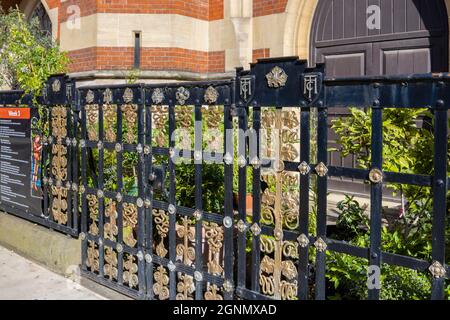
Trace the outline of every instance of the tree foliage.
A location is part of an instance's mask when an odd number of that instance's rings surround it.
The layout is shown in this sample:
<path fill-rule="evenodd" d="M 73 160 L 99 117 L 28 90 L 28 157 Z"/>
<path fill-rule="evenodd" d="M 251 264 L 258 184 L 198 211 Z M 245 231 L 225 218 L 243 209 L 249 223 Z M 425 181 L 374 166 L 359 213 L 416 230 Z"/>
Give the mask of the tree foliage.
<path fill-rule="evenodd" d="M 0 12 L 0 85 L 9 87 L 12 89 L 20 89 L 37 96 L 41 93 L 43 87 L 50 75 L 61 73 L 65 72 L 69 61 L 67 57 L 66 53 L 60 51 L 59 47 L 46 32 L 42 31 L 39 26 L 39 22 L 37 18 L 27 21 L 26 17 L 17 9 L 12 9 L 7 13 Z"/>

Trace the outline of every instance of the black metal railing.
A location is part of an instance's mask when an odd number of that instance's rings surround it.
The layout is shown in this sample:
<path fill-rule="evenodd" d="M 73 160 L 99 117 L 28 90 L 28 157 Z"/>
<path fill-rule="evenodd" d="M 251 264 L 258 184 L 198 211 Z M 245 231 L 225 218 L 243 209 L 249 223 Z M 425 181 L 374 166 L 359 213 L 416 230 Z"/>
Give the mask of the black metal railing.
<path fill-rule="evenodd" d="M 227 81 L 75 87 L 63 77 L 51 78 L 41 103 L 49 109 L 49 129 L 44 155 L 49 158 L 44 174 L 43 216 L 31 220 L 60 231 L 79 236 L 82 240 L 82 268 L 84 276 L 138 299 L 327 299 L 327 254 L 334 253 L 365 259 L 367 266 L 382 269 L 385 264 L 430 273 L 432 284 L 431 299 L 442 299 L 449 270 L 445 257 L 448 204 L 448 115 L 450 95 L 448 74 L 388 77 L 325 79 L 323 66 L 312 69 L 296 58 L 262 59 L 248 71 L 238 69 L 236 77 Z M 433 200 L 431 245 L 432 261 L 386 252 L 382 243 L 383 188 L 387 183 L 431 187 Z M 383 171 L 383 114 L 387 108 L 427 108 L 433 115 L 434 153 L 433 173 L 429 175 Z M 369 246 L 362 247 L 332 237 L 327 219 L 330 209 L 327 182 L 332 177 L 360 180 L 371 185 Z M 329 165 L 328 110 L 343 107 L 371 109 L 371 165 L 366 170 Z M 19 92 L 1 92 L 1 105 L 27 104 Z M 214 185 L 223 195 L 212 205 L 209 180 L 218 178 L 223 182 Z M 368 299 L 380 299 L 380 289 L 375 287 L 368 290 Z M 210 175 L 205 175 L 212 164 L 221 169 Z M 177 141 L 177 135 L 182 131 L 189 141 Z"/>

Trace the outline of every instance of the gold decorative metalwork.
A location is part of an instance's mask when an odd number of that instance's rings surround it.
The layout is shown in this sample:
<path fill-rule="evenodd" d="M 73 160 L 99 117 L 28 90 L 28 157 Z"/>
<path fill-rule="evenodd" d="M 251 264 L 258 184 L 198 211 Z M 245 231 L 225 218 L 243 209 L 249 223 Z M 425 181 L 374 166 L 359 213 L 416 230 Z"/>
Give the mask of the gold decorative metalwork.
<path fill-rule="evenodd" d="M 124 235 L 123 239 L 124 243 L 128 245 L 130 247 L 135 247 L 137 241 L 134 237 L 134 230 L 138 222 L 138 212 L 137 207 L 135 204 L 127 203 L 123 203 L 123 219 Z"/>
<path fill-rule="evenodd" d="M 270 88 L 278 88 L 283 87 L 287 84 L 288 77 L 285 71 L 281 68 L 277 66 L 270 71 L 266 76 L 267 81 Z"/>
<path fill-rule="evenodd" d="M 164 93 L 162 89 L 161 88 L 157 88 L 153 91 L 152 96 L 152 102 L 157 105 L 162 103 L 163 102 L 165 97 L 164 98 Z"/>
<path fill-rule="evenodd" d="M 327 248 L 327 243 L 320 237 L 319 237 L 314 244 L 314 245 L 319 252 L 325 252 Z"/>
<path fill-rule="evenodd" d="M 153 126 L 155 139 L 156 144 L 160 147 L 163 147 L 167 145 L 168 138 L 167 133 L 168 110 L 168 107 L 162 106 L 153 106 L 151 109 Z"/>
<path fill-rule="evenodd" d="M 153 211 L 154 221 L 156 225 L 157 232 L 160 237 L 160 241 L 158 245 L 156 247 L 156 254 L 163 258 L 167 256 L 168 250 L 165 248 L 164 241 L 168 234 L 169 228 L 169 217 L 167 213 L 163 210 L 159 210 L 155 209 Z"/>
<path fill-rule="evenodd" d="M 133 102 L 134 95 L 132 89 L 128 88 L 126 88 L 123 95 L 123 99 L 125 103 L 129 103 L 128 104 Z"/>
<path fill-rule="evenodd" d="M 215 106 L 209 106 L 208 108 L 204 110 L 204 112 L 206 123 L 208 127 L 208 129 L 215 128 L 213 129 L 219 128 L 220 124 L 222 123 L 223 115 L 223 111 L 221 107 Z"/>
<path fill-rule="evenodd" d="M 207 264 L 208 268 L 208 272 L 213 275 L 220 275 L 224 272 L 220 262 L 220 254 L 222 249 L 224 236 L 223 228 L 216 223 L 212 223 L 205 222 L 204 225 L 205 231 L 205 235 L 208 245 L 208 260 Z"/>
<path fill-rule="evenodd" d="M 180 105 L 184 105 L 189 98 L 190 98 L 190 94 L 189 90 L 183 87 L 179 87 L 176 93 L 176 98 L 179 104 Z"/>
<path fill-rule="evenodd" d="M 134 262 L 136 258 L 132 255 L 128 255 L 128 256 L 124 261 L 124 267 L 126 271 L 124 271 L 123 276 L 123 280 L 126 285 L 127 283 L 130 288 L 137 287 L 139 284 L 139 279 L 137 274 L 138 272 L 138 265 Z"/>
<path fill-rule="evenodd" d="M 205 298 L 205 300 L 212 300 L 216 301 L 223 300 L 223 298 L 221 294 L 220 293 L 219 294 L 220 290 L 215 284 L 208 284 L 207 289 L 204 296 Z"/>
<path fill-rule="evenodd" d="M 103 96 L 103 100 L 104 104 L 108 105 L 112 103 L 113 101 L 113 93 L 111 89 L 108 88 L 104 91 Z"/>
<path fill-rule="evenodd" d="M 181 225 L 177 223 L 177 233 L 178 237 L 182 239 L 183 243 L 176 246 L 176 250 L 177 256 L 181 257 L 181 261 L 188 266 L 192 265 L 192 264 L 195 259 L 195 249 L 188 244 L 195 241 L 195 230 L 193 227 L 194 223 L 187 217 L 181 218 Z"/>
<path fill-rule="evenodd" d="M 315 170 L 319 177 L 324 177 L 326 176 L 328 172 L 328 167 L 327 169 L 326 165 L 322 162 L 316 166 Z"/>
<path fill-rule="evenodd" d="M 98 236 L 99 234 L 99 229 L 97 224 L 98 218 L 98 199 L 95 195 L 91 194 L 90 193 L 87 197 L 89 214 L 91 221 L 89 228 L 89 233 L 94 236 Z"/>
<path fill-rule="evenodd" d="M 298 259 L 298 242 L 284 240 L 284 228 L 291 230 L 297 230 L 299 223 L 299 198 L 298 194 L 299 178 L 299 173 L 285 172 L 284 161 L 295 161 L 298 156 L 299 137 L 296 133 L 298 129 L 298 113 L 289 110 L 263 111 L 262 118 L 263 127 L 267 133 L 267 155 L 274 159 L 274 170 L 263 169 L 262 178 L 269 186 L 262 195 L 261 224 L 272 226 L 274 230 L 273 237 L 264 235 L 260 237 L 260 250 L 262 255 L 259 278 L 262 293 L 276 299 L 289 300 L 296 299 L 297 291 L 297 270 L 293 260 Z M 305 172 L 306 168 L 299 168 Z"/>
<path fill-rule="evenodd" d="M 68 191 L 66 188 L 60 187 L 52 186 L 52 193 L 53 197 L 52 204 L 52 211 L 53 219 L 59 224 L 64 225 L 66 224 L 68 220 L 67 213 L 68 205 L 67 201 Z"/>
<path fill-rule="evenodd" d="M 300 173 L 303 175 L 307 175 L 309 172 L 310 174 L 311 168 L 306 162 L 302 162 L 299 166 L 298 168 Z"/>
<path fill-rule="evenodd" d="M 206 89 L 204 97 L 206 103 L 211 104 L 215 104 L 217 101 L 219 97 L 219 93 L 218 92 L 214 87 L 211 86 Z"/>
<path fill-rule="evenodd" d="M 108 142 L 112 143 L 116 141 L 116 131 L 114 126 L 116 118 L 116 106 L 114 105 L 105 105 L 104 104 L 103 109 L 105 124 L 105 140 Z"/>
<path fill-rule="evenodd" d="M 117 253 L 111 248 L 106 246 L 105 250 L 104 261 L 105 259 L 104 270 L 104 274 L 109 277 L 110 280 L 117 279 L 118 273 L 118 268 L 117 270 L 118 262 Z"/>
<path fill-rule="evenodd" d="M 58 140 L 63 138 L 67 136 L 67 110 L 66 108 L 62 106 L 57 106 L 59 107 L 53 107 L 52 110 L 52 135 L 56 137 Z"/>
<path fill-rule="evenodd" d="M 374 184 L 378 184 L 383 182 L 383 174 L 381 170 L 377 169 L 372 169 L 369 174 L 369 180 Z"/>
<path fill-rule="evenodd" d="M 445 268 L 440 262 L 436 261 L 434 261 L 432 265 L 429 267 L 429 271 L 430 271 L 434 278 L 438 279 L 441 278 L 445 278 L 447 273 Z"/>
<path fill-rule="evenodd" d="M 297 240 L 299 244 L 302 248 L 306 248 L 309 244 L 310 243 L 309 239 L 305 234 L 301 234 L 297 239 Z"/>
<path fill-rule="evenodd" d="M 87 104 L 91 104 L 93 103 L 95 99 L 95 95 L 93 91 L 92 90 L 88 90 L 88 93 L 87 91 L 85 99 Z"/>
<path fill-rule="evenodd" d="M 52 88 L 53 92 L 57 93 L 58 92 L 61 90 L 61 83 L 59 79 L 55 79 L 52 84 Z"/>
<path fill-rule="evenodd" d="M 167 271 L 163 266 L 159 266 L 155 272 L 154 274 L 154 278 L 155 282 L 153 285 L 153 289 L 154 293 L 158 296 L 160 300 L 167 300 L 169 297 L 169 290 L 168 286 L 169 282 L 169 277 Z"/>
<path fill-rule="evenodd" d="M 105 217 L 109 218 L 109 222 L 105 223 L 104 226 L 104 237 L 112 241 L 116 241 L 116 238 L 118 234 L 117 219 L 117 213 L 116 204 L 113 200 L 109 200 L 106 205 L 105 213 Z"/>
<path fill-rule="evenodd" d="M 130 144 L 133 144 L 135 141 L 135 132 L 137 117 L 137 106 L 135 105 L 124 105 L 120 108 L 124 114 L 124 119 L 127 125 L 127 132 L 125 135 L 125 141 Z"/>
<path fill-rule="evenodd" d="M 177 107 L 175 112 L 176 114 L 176 119 L 177 123 L 179 123 L 181 127 L 186 128 L 192 128 L 193 124 L 193 108 L 188 106 L 179 106 L 181 107 Z"/>
<path fill-rule="evenodd" d="M 90 267 L 91 272 L 98 272 L 100 268 L 99 259 L 99 251 L 96 247 L 96 245 L 94 241 L 90 241 L 88 242 L 87 255 L 86 265 L 89 269 Z"/>
<path fill-rule="evenodd" d="M 51 185 L 51 191 L 53 198 L 51 210 L 52 212 L 53 218 L 58 224 L 65 225 L 68 219 L 67 215 L 68 203 L 68 189 L 62 187 L 62 181 L 67 180 L 67 166 L 68 162 L 67 157 L 67 146 L 62 145 L 63 139 L 67 137 L 67 110 L 64 106 L 52 107 L 52 133 L 56 140 L 56 144 L 52 144 L 52 166 L 51 168 L 53 176 L 56 181 L 55 185 Z"/>
<path fill-rule="evenodd" d="M 194 282 L 193 277 L 185 274 L 180 274 L 179 276 L 179 280 L 180 280 L 177 284 L 177 291 L 176 300 L 194 300 L 192 295 L 195 291 L 195 286 Z"/>
<path fill-rule="evenodd" d="M 92 141 L 97 141 L 98 139 L 98 131 L 97 127 L 98 123 L 98 105 L 86 105 L 85 108 L 86 111 L 87 123 L 88 139 Z"/>

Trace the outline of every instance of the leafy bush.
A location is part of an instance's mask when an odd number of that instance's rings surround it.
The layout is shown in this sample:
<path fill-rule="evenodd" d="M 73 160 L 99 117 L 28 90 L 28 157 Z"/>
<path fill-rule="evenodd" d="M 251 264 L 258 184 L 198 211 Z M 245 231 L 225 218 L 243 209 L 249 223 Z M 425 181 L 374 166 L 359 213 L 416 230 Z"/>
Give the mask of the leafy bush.
<path fill-rule="evenodd" d="M 385 109 L 383 113 L 383 171 L 432 175 L 434 171 L 433 157 L 434 137 L 431 129 L 433 116 L 427 109 Z M 387 184 L 387 187 L 406 198 L 405 210 L 402 216 L 382 229 L 382 249 L 387 252 L 432 261 L 432 249 L 431 245 L 433 200 L 431 188 L 406 185 Z M 330 252 L 328 256 L 327 278 L 329 282 L 331 299 L 367 299 L 367 260 L 346 255 Z M 371 160 L 372 111 L 351 108 L 349 117 L 341 118 L 333 122 L 333 128 L 338 136 L 339 151 L 343 157 L 354 155 L 360 168 L 370 169 Z M 430 274 L 383 264 L 381 278 L 382 285 L 381 298 L 394 300 L 429 299 L 431 292 Z M 364 208 L 350 196 L 337 205 L 340 213 L 334 236 L 360 247 L 368 247 L 370 243 L 369 221 Z M 447 223 L 447 240 L 450 233 L 450 228 Z M 450 164 L 450 145 L 447 159 Z M 450 286 L 445 290 L 449 297 Z"/>
<path fill-rule="evenodd" d="M 67 57 L 66 53 L 60 51 L 59 46 L 53 42 L 50 36 L 46 33 L 40 30 L 38 18 L 36 18 L 31 21 L 27 21 L 25 16 L 17 9 L 12 9 L 6 14 L 0 13 L 0 86 L 5 85 L 13 89 L 21 89 L 36 96 L 40 95 L 44 84 L 51 75 L 65 72 L 69 61 Z"/>

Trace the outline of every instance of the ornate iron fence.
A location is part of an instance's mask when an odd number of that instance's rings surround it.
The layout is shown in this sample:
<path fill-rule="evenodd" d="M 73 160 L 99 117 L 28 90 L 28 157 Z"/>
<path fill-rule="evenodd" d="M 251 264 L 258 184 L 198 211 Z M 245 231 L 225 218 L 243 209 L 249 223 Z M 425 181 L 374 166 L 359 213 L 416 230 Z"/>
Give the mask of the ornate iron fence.
<path fill-rule="evenodd" d="M 448 114 L 450 77 L 446 74 L 392 77 L 324 79 L 322 65 L 312 70 L 306 67 L 307 63 L 293 58 L 259 60 L 248 72 L 238 69 L 236 78 L 227 81 L 163 84 L 82 87 L 75 90 L 68 89 L 49 109 L 51 133 L 46 140 L 52 165 L 46 176 L 44 210 L 62 231 L 78 229 L 78 216 L 81 211 L 82 269 L 85 276 L 138 299 L 268 299 L 301 300 L 326 298 L 327 253 L 343 254 L 367 260 L 367 266 L 382 268 L 386 264 L 429 273 L 432 280 L 432 299 L 442 299 L 449 268 L 445 261 L 448 183 Z M 432 261 L 385 252 L 381 241 L 383 184 L 421 185 L 432 190 L 433 202 Z M 430 175 L 383 171 L 383 114 L 387 108 L 428 108 L 433 114 L 434 138 L 434 172 Z M 355 179 L 370 183 L 370 246 L 360 247 L 331 237 L 327 226 L 328 196 L 327 180 L 332 177 Z M 330 166 L 328 156 L 328 109 L 348 106 L 371 109 L 371 166 L 368 170 Z M 215 206 L 209 203 L 205 173 L 212 163 L 221 168 L 223 195 Z M 368 299 L 379 299 L 381 289 L 374 287 L 368 290 Z M 192 181 L 182 181 L 189 170 L 193 171 Z M 192 139 L 178 141 L 179 132 Z M 248 209 L 247 193 L 253 197 Z M 63 198 L 67 203 L 67 209 L 60 203 Z M 180 184 L 189 186 L 180 191 Z M 313 216 L 312 207 L 318 208 Z"/>
<path fill-rule="evenodd" d="M 35 99 L 21 91 L 6 91 L 0 92 L 0 104 L 3 108 L 12 107 L 18 107 L 31 110 L 32 117 L 28 120 L 46 123 L 42 126 L 38 125 L 39 144 L 42 151 L 32 151 L 39 153 L 41 171 L 36 172 L 36 179 L 40 181 L 40 186 L 36 187 L 42 191 L 42 199 L 41 204 L 30 208 L 28 198 L 33 196 L 25 192 L 19 196 L 24 197 L 22 201 L 10 202 L 1 202 L 0 209 L 55 230 L 77 237 L 79 233 L 79 221 L 77 183 L 78 179 L 78 153 L 76 148 L 77 144 L 77 114 L 72 109 L 75 105 L 73 84 L 67 77 L 57 75 L 49 78 L 48 82 L 43 91 L 43 95 Z M 22 172 L 28 162 L 32 162 L 32 159 L 21 159 L 22 168 L 16 167 L 17 172 L 13 172 L 15 176 L 31 176 L 32 172 Z M 11 185 L 26 182 L 8 181 Z M 12 144 L 16 143 L 13 135 L 11 140 Z M 28 132 L 20 132 L 25 136 Z M 39 108 L 42 112 L 38 113 Z"/>

